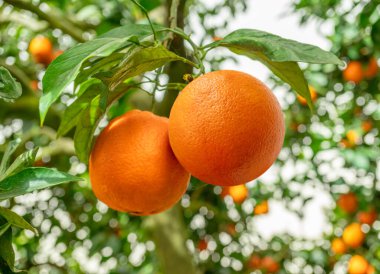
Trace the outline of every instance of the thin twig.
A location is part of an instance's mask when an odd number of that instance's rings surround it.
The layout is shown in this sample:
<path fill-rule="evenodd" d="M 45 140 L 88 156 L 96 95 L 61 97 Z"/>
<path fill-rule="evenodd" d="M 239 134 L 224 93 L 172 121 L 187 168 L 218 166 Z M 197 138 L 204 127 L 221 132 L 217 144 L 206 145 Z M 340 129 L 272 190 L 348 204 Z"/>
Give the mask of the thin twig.
<path fill-rule="evenodd" d="M 141 4 L 134 0 L 131 0 L 134 4 L 138 6 L 145 15 L 147 19 L 152 30 L 153 36 L 154 36 L 154 40 L 157 41 L 157 38 L 156 33 L 154 29 L 153 25 L 151 21 L 147 11 Z"/>

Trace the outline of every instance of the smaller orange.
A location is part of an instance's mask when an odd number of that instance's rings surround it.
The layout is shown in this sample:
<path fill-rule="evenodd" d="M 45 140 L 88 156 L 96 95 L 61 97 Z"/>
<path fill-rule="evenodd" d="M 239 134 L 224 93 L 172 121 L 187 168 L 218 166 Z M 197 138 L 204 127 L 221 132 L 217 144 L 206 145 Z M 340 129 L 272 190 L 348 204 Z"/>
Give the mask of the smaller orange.
<path fill-rule="evenodd" d="M 313 102 L 315 102 L 318 96 L 318 95 L 314 87 L 310 86 L 309 85 L 309 89 L 312 103 Z M 297 95 L 297 99 L 302 105 L 306 106 L 307 104 L 307 100 L 303 97 L 299 95 Z"/>
<path fill-rule="evenodd" d="M 248 261 L 248 268 L 251 269 L 260 269 L 261 267 L 262 260 L 260 256 L 256 255 L 252 255 Z"/>
<path fill-rule="evenodd" d="M 346 253 L 347 249 L 346 245 L 342 239 L 340 238 L 334 238 L 331 244 L 331 250 L 332 250 L 334 254 L 338 254 L 340 255 Z"/>
<path fill-rule="evenodd" d="M 360 137 L 357 131 L 355 130 L 349 130 L 348 132 L 347 130 L 346 136 L 348 141 L 352 146 L 357 145 L 360 141 Z"/>
<path fill-rule="evenodd" d="M 214 36 L 213 38 L 212 36 L 212 40 L 216 42 L 217 41 L 219 41 L 223 39 L 224 38 L 222 38 L 218 36 Z"/>
<path fill-rule="evenodd" d="M 373 208 L 371 208 L 371 209 L 367 211 L 363 211 L 358 213 L 358 219 L 360 223 L 364 224 L 371 225 L 376 221 L 377 217 L 377 213 L 375 209 Z"/>
<path fill-rule="evenodd" d="M 344 212 L 348 213 L 352 213 L 356 212 L 358 205 L 358 201 L 356 196 L 354 193 L 350 192 L 351 193 L 342 194 L 338 199 L 337 204 Z"/>
<path fill-rule="evenodd" d="M 29 51 L 33 58 L 37 63 L 41 63 L 45 65 L 47 65 L 51 62 L 53 46 L 51 42 L 47 37 L 41 36 L 37 36 L 30 41 L 29 47 Z"/>
<path fill-rule="evenodd" d="M 365 120 L 367 121 L 363 121 L 361 125 L 362 130 L 366 133 L 370 131 L 373 127 L 373 123 L 369 120 Z"/>
<path fill-rule="evenodd" d="M 65 52 L 62 50 L 57 50 L 53 53 L 52 57 L 52 61 Z"/>
<path fill-rule="evenodd" d="M 375 274 L 376 272 L 376 271 L 373 265 L 369 265 L 367 269 L 367 270 L 366 274 Z"/>
<path fill-rule="evenodd" d="M 261 264 L 261 268 L 267 272 L 264 273 L 276 273 L 279 271 L 280 267 L 278 263 L 273 258 L 269 256 L 266 256 L 262 259 Z"/>
<path fill-rule="evenodd" d="M 367 274 L 368 272 L 369 264 L 368 262 L 363 256 L 359 255 L 355 255 L 351 257 L 348 263 L 348 273 L 351 274 Z"/>
<path fill-rule="evenodd" d="M 359 61 L 350 61 L 347 66 L 343 72 L 343 77 L 346 81 L 350 81 L 355 83 L 356 84 L 360 83 L 363 79 L 364 77 L 364 73 L 362 65 Z"/>
<path fill-rule="evenodd" d="M 369 79 L 373 78 L 377 75 L 378 71 L 378 66 L 376 58 L 372 57 L 369 61 L 367 66 L 364 71 L 364 73 L 365 77 Z"/>
<path fill-rule="evenodd" d="M 352 223 L 345 228 L 343 232 L 343 236 L 342 236 L 344 243 L 348 246 L 352 248 L 357 248 L 363 244 L 365 237 L 365 235 L 361 229 L 361 225 L 358 223 Z"/>
<path fill-rule="evenodd" d="M 254 209 L 254 215 L 258 215 L 267 214 L 269 211 L 269 205 L 267 200 L 264 201 L 256 205 Z"/>
<path fill-rule="evenodd" d="M 199 251 L 202 251 L 207 249 L 208 245 L 207 241 L 205 239 L 201 239 L 198 243 L 197 247 Z"/>
<path fill-rule="evenodd" d="M 346 148 L 351 148 L 353 147 L 349 142 L 347 139 L 342 139 L 340 142 L 341 147 Z"/>
<path fill-rule="evenodd" d="M 235 224 L 231 223 L 229 224 L 227 224 L 226 229 L 226 231 L 229 235 L 234 236 L 235 236 L 237 232 L 236 233 L 236 229 Z"/>
<path fill-rule="evenodd" d="M 38 81 L 36 80 L 32 80 L 30 83 L 30 87 L 33 91 L 37 91 L 39 89 L 38 86 Z"/>
<path fill-rule="evenodd" d="M 232 197 L 233 201 L 238 204 L 240 204 L 245 201 L 248 196 L 248 190 L 246 186 L 244 185 L 237 185 L 235 186 L 223 187 L 223 189 L 221 195 L 223 198 L 228 195 Z"/>

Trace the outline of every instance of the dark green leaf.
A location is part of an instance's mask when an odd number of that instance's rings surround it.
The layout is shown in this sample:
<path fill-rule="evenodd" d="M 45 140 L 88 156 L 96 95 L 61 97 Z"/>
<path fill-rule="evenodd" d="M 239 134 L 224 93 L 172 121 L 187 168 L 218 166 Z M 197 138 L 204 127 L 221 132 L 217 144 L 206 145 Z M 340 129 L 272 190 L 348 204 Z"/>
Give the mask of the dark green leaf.
<path fill-rule="evenodd" d="M 32 168 L 27 168 L 7 178 L 0 182 L 0 199 L 6 199 L 14 197 L 28 193 L 37 190 L 68 182 L 82 180 L 81 178 L 62 172 L 53 169 L 38 167 L 30 167 Z"/>
<path fill-rule="evenodd" d="M 11 225 L 11 224 L 7 222 L 7 223 L 4 224 L 0 226 L 0 236 L 2 236 L 8 229 Z"/>
<path fill-rule="evenodd" d="M 0 258 L 3 259 L 11 271 L 15 270 L 14 269 L 15 259 L 15 254 L 12 245 L 12 229 L 7 229 L 4 234 L 0 236 Z"/>
<path fill-rule="evenodd" d="M 37 147 L 33 149 L 25 152 L 18 156 L 16 159 L 5 172 L 3 175 L 0 175 L 0 181 L 11 175 L 12 175 L 23 169 L 27 167 L 30 167 L 34 162 L 39 148 Z"/>
<path fill-rule="evenodd" d="M 0 67 L 0 98 L 2 98 L 8 100 L 12 100 L 17 98 L 21 96 L 22 92 L 21 84 L 17 82 L 16 81 L 12 76 L 8 70 L 3 67 Z"/>
<path fill-rule="evenodd" d="M 8 167 L 8 165 L 10 158 L 20 143 L 21 141 L 20 139 L 16 139 L 9 142 L 7 147 L 4 153 L 0 166 L 0 175 L 4 173 Z"/>
<path fill-rule="evenodd" d="M 93 57 L 104 57 L 121 48 L 131 44 L 130 39 L 137 36 L 140 39 L 151 35 L 151 28 L 147 25 L 141 25 L 129 24 L 115 29 L 98 37 L 93 40 L 76 46 L 66 51 L 52 62 L 48 68 L 43 79 L 43 88 L 44 94 L 40 100 L 40 111 L 41 125 L 43 122 L 48 110 L 52 103 L 56 101 L 68 85 L 76 78 L 80 71 L 83 62 Z"/>
<path fill-rule="evenodd" d="M 192 65 L 197 66 L 185 58 L 179 56 L 172 52 L 168 50 L 162 45 L 154 45 L 156 46 L 146 47 L 146 48 L 138 46 L 131 49 L 128 53 L 125 59 L 121 62 L 119 66 L 115 71 L 109 82 L 110 86 L 110 90 L 114 90 L 118 85 L 124 81 L 129 78 L 160 67 L 169 62 L 176 61 L 182 61 Z"/>
<path fill-rule="evenodd" d="M 4 217 L 11 225 L 24 229 L 27 229 L 37 234 L 38 234 L 37 230 L 26 221 L 25 219 L 14 212 L 6 208 L 2 207 L 0 207 L 0 216 Z"/>

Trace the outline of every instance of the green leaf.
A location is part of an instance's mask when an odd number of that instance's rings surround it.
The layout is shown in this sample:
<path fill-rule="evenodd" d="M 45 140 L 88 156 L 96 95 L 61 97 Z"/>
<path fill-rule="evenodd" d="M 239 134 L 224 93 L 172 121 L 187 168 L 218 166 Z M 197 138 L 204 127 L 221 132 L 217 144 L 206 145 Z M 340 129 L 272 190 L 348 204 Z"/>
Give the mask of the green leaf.
<path fill-rule="evenodd" d="M 43 79 L 43 90 L 44 94 L 41 98 L 39 107 L 40 111 L 41 124 L 43 124 L 45 118 L 48 110 L 52 103 L 56 101 L 68 85 L 73 82 L 79 73 L 83 63 L 87 60 L 93 57 L 105 57 L 117 50 L 132 44 L 129 39 L 135 40 L 136 36 L 141 39 L 150 35 L 151 35 L 151 27 L 147 25 L 128 24 L 112 30 L 98 37 L 91 41 L 81 44 L 79 44 L 68 50 L 54 60 L 49 66 Z"/>
<path fill-rule="evenodd" d="M 127 79 L 141 74 L 145 72 L 153 70 L 162 66 L 169 62 L 176 61 L 180 61 L 196 66 L 195 64 L 184 58 L 179 56 L 172 52 L 168 50 L 162 45 L 155 45 L 150 47 L 145 47 L 137 46 L 132 48 L 128 53 L 125 59 L 120 63 L 119 67 L 115 70 L 114 74 L 109 81 L 110 90 L 114 90 L 118 85 Z"/>
<path fill-rule="evenodd" d="M 60 184 L 69 182 L 82 180 L 81 178 L 62 172 L 53 169 L 38 167 L 31 167 L 23 170 L 1 181 L 0 182 L 0 199 L 7 199 L 28 193 L 37 190 L 53 186 Z"/>
<path fill-rule="evenodd" d="M 12 231 L 13 230 L 9 229 L 4 232 L 4 234 L 0 236 L 0 241 L 1 245 L 0 252 L 0 258 L 5 261 L 6 265 L 8 266 L 11 271 L 14 271 L 15 258 L 15 254 L 12 245 Z M 2 266 L 1 269 L 3 269 Z M 1 262 L 0 265 L 1 267 Z"/>
<path fill-rule="evenodd" d="M 7 231 L 10 226 L 11 228 L 11 224 L 8 222 L 0 226 L 0 237 Z"/>
<path fill-rule="evenodd" d="M 14 152 L 17 148 L 21 141 L 21 139 L 16 139 L 9 142 L 7 147 L 4 153 L 0 166 L 0 175 L 4 173 L 8 167 L 8 165 L 10 158 Z"/>
<path fill-rule="evenodd" d="M 0 67 L 0 98 L 2 98 L 6 100 L 13 100 L 21 96 L 22 92 L 21 84 L 19 83 L 15 80 L 7 69 L 3 67 Z"/>
<path fill-rule="evenodd" d="M 25 152 L 18 156 L 16 159 L 5 172 L 3 175 L 0 175 L 0 181 L 9 176 L 27 167 L 30 167 L 34 162 L 39 148 L 37 147 L 33 149 Z"/>
<path fill-rule="evenodd" d="M 0 216 L 4 217 L 11 225 L 24 229 L 27 229 L 35 233 L 36 234 L 38 234 L 37 230 L 26 221 L 25 219 L 14 212 L 6 208 L 2 207 L 0 207 Z"/>

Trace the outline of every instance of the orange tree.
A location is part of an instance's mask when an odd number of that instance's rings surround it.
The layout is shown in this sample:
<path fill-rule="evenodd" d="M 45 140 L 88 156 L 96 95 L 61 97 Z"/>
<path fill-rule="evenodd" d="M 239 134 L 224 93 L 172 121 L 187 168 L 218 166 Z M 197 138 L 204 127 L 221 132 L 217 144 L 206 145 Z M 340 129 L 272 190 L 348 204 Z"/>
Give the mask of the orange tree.
<path fill-rule="evenodd" d="M 3 272 L 15 271 L 15 257 L 12 245 L 12 238 L 18 257 L 16 267 L 35 273 L 43 271 L 101 273 L 237 273 L 254 271 L 290 273 L 327 272 L 348 262 L 351 253 L 365 255 L 349 265 L 361 264 L 367 272 L 373 267 L 379 269 L 376 258 L 376 205 L 369 199 L 374 199 L 376 186 L 354 184 L 353 179 L 376 182 L 376 165 L 378 158 L 378 117 L 376 91 L 376 69 L 370 61 L 376 58 L 374 42 L 370 38 L 353 40 L 369 32 L 367 26 L 376 21 L 376 4 L 369 4 L 363 9 L 367 14 L 350 40 L 338 35 L 347 33 L 339 28 L 348 27 L 344 16 L 337 14 L 337 35 L 332 38 L 334 52 L 341 57 L 361 61 L 362 66 L 354 65 L 361 79 L 353 72 L 343 74 L 336 65 L 343 63 L 332 54 L 320 49 L 257 30 L 244 29 L 224 34 L 223 26 L 228 20 L 216 27 L 207 27 L 207 18 L 227 9 L 232 15 L 245 7 L 244 1 L 221 1 L 220 5 L 210 8 L 197 1 L 48 1 L 37 5 L 24 0 L 5 0 L 1 10 L 4 23 L 1 27 L 2 50 L 0 58 L 1 72 L 1 97 L 15 102 L 1 102 L 0 115 L 4 120 L 3 163 L 1 170 L 0 193 L 2 198 L 0 240 L 0 264 Z M 150 110 L 161 116 L 168 116 L 177 96 L 186 85 L 212 70 L 218 70 L 220 63 L 227 57 L 210 54 L 221 48 L 228 48 L 231 52 L 262 62 L 274 73 L 273 83 L 286 83 L 313 108 L 313 100 L 316 106 L 314 111 L 308 111 L 303 100 L 295 101 L 295 96 L 290 92 L 283 107 L 287 131 L 283 149 L 276 165 L 281 170 L 286 170 L 293 163 L 308 167 L 292 177 L 277 176 L 270 185 L 261 184 L 260 179 L 247 187 L 225 189 L 205 184 L 193 176 L 187 191 L 177 205 L 164 213 L 140 217 L 112 210 L 96 199 L 92 192 L 86 168 L 96 137 L 110 120 L 134 109 Z M 268 200 L 281 199 L 291 208 L 294 200 L 306 205 L 313 197 L 305 197 L 293 186 L 301 184 L 323 189 L 337 199 L 340 194 L 352 192 L 358 206 L 346 199 L 331 215 L 333 230 L 326 241 L 313 242 L 290 235 L 278 235 L 264 241 L 252 226 L 253 214 L 265 214 L 268 210 Z M 295 8 L 309 15 L 325 16 L 332 2 L 328 1 L 319 8 L 301 0 Z M 204 30 L 197 29 L 188 23 L 187 16 L 192 9 L 197 11 L 197 20 L 206 26 Z M 330 254 L 329 239 L 339 238 L 343 256 Z M 311 63 L 305 74 L 315 92 L 310 94 L 307 82 L 297 62 Z M 69 181 L 79 180 L 78 175 L 83 179 L 77 183 L 67 184 L 21 196 L 28 192 Z M 41 234 L 37 237 L 18 228 L 35 229 L 24 220 L 29 221 Z M 326 173 L 326 165 L 341 170 L 342 174 Z M 191 32 L 203 34 L 199 42 L 193 42 Z M 21 83 L 24 92 L 20 96 L 20 85 L 13 80 L 12 75 Z M 111 162 L 107 166 L 116 168 L 121 165 Z M 103 161 L 112 160 L 112 155 L 102 157 Z M 296 212 L 302 218 L 302 209 Z M 235 145 L 245 140 L 237 139 Z M 372 31 L 375 40 L 377 31 Z"/>

